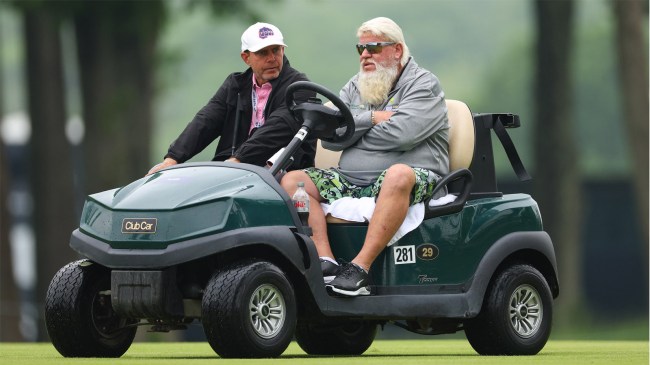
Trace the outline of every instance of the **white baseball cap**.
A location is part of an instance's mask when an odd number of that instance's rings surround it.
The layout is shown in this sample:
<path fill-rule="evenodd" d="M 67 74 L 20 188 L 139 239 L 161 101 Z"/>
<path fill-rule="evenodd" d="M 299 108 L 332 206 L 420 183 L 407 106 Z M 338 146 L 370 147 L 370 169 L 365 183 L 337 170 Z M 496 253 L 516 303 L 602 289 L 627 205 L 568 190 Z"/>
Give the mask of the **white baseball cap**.
<path fill-rule="evenodd" d="M 271 24 L 259 22 L 249 27 L 242 35 L 241 40 L 241 48 L 242 52 L 247 50 L 252 52 L 256 52 L 270 45 L 281 45 L 287 47 L 284 43 L 282 34 L 278 28 Z"/>

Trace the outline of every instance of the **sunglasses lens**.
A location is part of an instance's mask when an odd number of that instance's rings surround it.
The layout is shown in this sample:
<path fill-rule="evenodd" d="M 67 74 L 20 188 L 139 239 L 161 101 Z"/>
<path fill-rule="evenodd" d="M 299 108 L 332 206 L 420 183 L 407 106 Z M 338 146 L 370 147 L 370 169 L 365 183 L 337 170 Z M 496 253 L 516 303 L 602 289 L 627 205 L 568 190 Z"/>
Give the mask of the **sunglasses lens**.
<path fill-rule="evenodd" d="M 360 55 L 362 54 L 364 50 L 366 50 L 371 54 L 376 54 L 381 52 L 383 47 L 382 45 L 374 44 L 364 44 L 366 45 L 357 44 L 356 47 L 359 54 Z"/>
<path fill-rule="evenodd" d="M 370 54 L 373 54 L 380 53 L 382 49 L 382 46 L 380 45 L 369 45 L 371 44 L 367 45 L 366 44 L 366 48 Z"/>

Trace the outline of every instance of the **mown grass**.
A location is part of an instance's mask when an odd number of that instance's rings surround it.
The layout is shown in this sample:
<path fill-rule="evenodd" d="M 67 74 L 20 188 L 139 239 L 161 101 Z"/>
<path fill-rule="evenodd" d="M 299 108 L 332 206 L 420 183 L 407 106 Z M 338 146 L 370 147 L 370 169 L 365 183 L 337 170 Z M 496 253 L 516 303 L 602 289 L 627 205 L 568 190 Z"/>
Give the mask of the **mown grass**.
<path fill-rule="evenodd" d="M 119 359 L 69 359 L 61 357 L 50 343 L 0 343 L 0 363 L 22 365 L 85 364 L 154 364 L 158 365 L 177 364 L 225 364 L 325 364 L 330 365 L 335 361 L 345 365 L 378 364 L 401 365 L 406 364 L 485 364 L 512 365 L 532 364 L 547 365 L 568 364 L 575 365 L 588 364 L 593 365 L 618 363 L 623 364 L 640 364 L 647 365 L 649 361 L 648 341 L 550 341 L 538 355 L 521 357 L 487 357 L 477 355 L 466 340 L 444 340 L 426 339 L 422 340 L 377 340 L 364 355 L 356 357 L 315 357 L 307 355 L 293 342 L 282 356 L 276 359 L 220 359 L 205 342 L 167 342 L 161 343 L 137 342 Z"/>

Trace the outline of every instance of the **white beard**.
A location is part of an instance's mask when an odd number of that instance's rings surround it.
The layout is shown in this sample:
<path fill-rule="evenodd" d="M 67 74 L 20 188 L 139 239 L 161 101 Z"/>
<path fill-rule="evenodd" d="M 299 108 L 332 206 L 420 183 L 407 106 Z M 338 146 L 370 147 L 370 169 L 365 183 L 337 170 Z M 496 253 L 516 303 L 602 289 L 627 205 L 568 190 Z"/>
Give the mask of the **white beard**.
<path fill-rule="evenodd" d="M 377 105 L 382 103 L 386 100 L 396 78 L 398 74 L 397 62 L 394 63 L 396 64 L 385 66 L 375 62 L 376 69 L 373 71 L 365 72 L 361 66 L 361 68 L 358 80 L 358 85 L 362 102 Z"/>

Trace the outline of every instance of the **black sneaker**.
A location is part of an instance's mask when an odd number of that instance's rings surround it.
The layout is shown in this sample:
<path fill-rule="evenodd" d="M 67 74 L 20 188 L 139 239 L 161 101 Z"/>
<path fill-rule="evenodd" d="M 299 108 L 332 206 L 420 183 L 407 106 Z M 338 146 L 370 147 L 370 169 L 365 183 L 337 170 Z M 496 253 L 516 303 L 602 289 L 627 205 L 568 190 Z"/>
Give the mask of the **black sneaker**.
<path fill-rule="evenodd" d="M 320 261 L 323 274 L 324 281 L 326 284 L 331 282 L 336 276 L 341 266 L 338 265 L 330 261 L 321 258 Z"/>
<path fill-rule="evenodd" d="M 365 270 L 353 263 L 347 263 L 341 267 L 337 275 L 327 286 L 330 289 L 334 292 L 342 295 L 349 296 L 370 295 L 369 276 Z"/>

